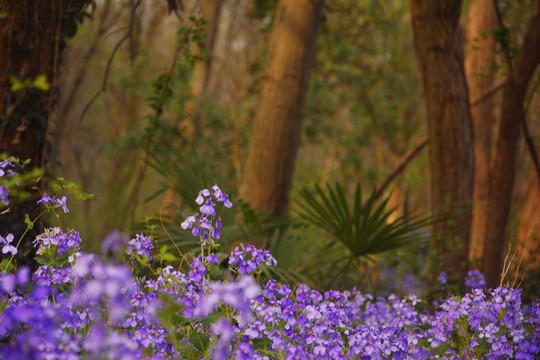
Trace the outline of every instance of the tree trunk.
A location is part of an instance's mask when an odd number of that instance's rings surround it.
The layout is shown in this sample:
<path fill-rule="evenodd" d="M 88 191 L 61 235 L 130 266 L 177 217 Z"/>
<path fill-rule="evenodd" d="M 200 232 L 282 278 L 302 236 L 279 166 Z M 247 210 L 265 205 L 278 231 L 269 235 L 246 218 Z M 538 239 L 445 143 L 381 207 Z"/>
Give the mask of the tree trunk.
<path fill-rule="evenodd" d="M 260 210 L 272 210 L 275 215 L 284 215 L 288 212 L 289 192 L 293 175 L 294 165 L 299 144 L 304 105 L 314 58 L 317 39 L 322 17 L 323 0 L 280 0 L 270 41 L 270 45 L 267 63 L 262 83 L 252 129 L 240 192 L 240 196 L 254 208 Z"/>
<path fill-rule="evenodd" d="M 503 254 L 506 248 L 508 236 L 507 231 L 514 183 L 517 147 L 520 136 L 520 122 L 524 116 L 524 102 L 529 83 L 540 60 L 540 14 L 537 0 L 536 10 L 530 24 L 521 49 L 513 67 L 510 69 L 507 82 L 504 88 L 503 101 L 494 162 L 491 171 L 488 204 L 488 219 L 483 254 L 483 261 L 482 268 L 488 287 L 494 287 L 499 285 L 502 266 Z"/>
<path fill-rule="evenodd" d="M 194 89 L 194 94 L 198 97 L 205 93 L 209 87 L 211 78 L 212 68 L 214 57 L 214 46 L 216 42 L 217 32 L 219 25 L 219 19 L 223 2 L 222 0 L 204 0 L 202 3 L 202 17 L 208 21 L 206 33 L 207 33 L 207 38 L 205 44 L 207 51 L 207 55 L 204 60 L 203 65 L 198 67 L 198 74 L 193 75 L 195 78 L 200 77 L 199 81 L 195 82 Z"/>
<path fill-rule="evenodd" d="M 530 185 L 523 195 L 524 201 L 519 211 L 519 215 L 516 250 L 516 259 L 518 262 L 522 259 L 521 269 L 524 270 L 526 275 L 531 272 L 540 273 L 540 220 L 538 214 L 540 214 L 540 184 L 536 172 L 532 169 L 529 177 Z M 512 269 L 513 276 L 517 279 L 517 266 Z"/>
<path fill-rule="evenodd" d="M 487 215 L 486 205 L 488 200 L 489 180 L 489 172 L 491 161 L 491 144 L 492 130 L 496 120 L 493 111 L 494 104 L 491 96 L 474 107 L 471 103 L 481 97 L 485 91 L 493 86 L 495 78 L 495 70 L 494 63 L 496 43 L 495 38 L 490 34 L 491 30 L 497 27 L 497 18 L 493 0 L 472 0 L 468 11 L 466 35 L 465 69 L 469 92 L 469 100 L 471 104 L 471 113 L 473 126 L 475 162 L 473 194 L 473 212 L 471 232 L 471 245 L 469 260 L 475 262 L 480 260 L 482 254 L 483 240 L 485 235 Z"/>
<path fill-rule="evenodd" d="M 449 276 L 449 284 L 460 286 L 467 270 L 467 257 L 469 249 L 470 229 L 472 211 L 470 205 L 472 197 L 474 170 L 474 157 L 472 123 L 469 108 L 467 87 L 463 65 L 462 35 L 459 26 L 459 21 L 461 10 L 461 1 L 448 0 L 444 1 L 420 0 L 411 0 L 412 20 L 417 57 L 421 73 L 426 104 L 430 141 L 431 195 L 431 204 L 435 218 L 451 216 L 450 220 L 441 221 L 433 225 L 431 244 L 433 258 L 430 278 L 432 289 L 440 271 L 446 271 Z"/>
<path fill-rule="evenodd" d="M 55 0 L 23 1 L 0 0 L 0 12 L 8 14 L 5 19 L 0 20 L 0 136 L 0 151 L 22 159 L 31 159 L 30 168 L 38 167 L 43 169 L 46 159 L 48 124 L 55 100 L 52 90 L 44 91 L 34 88 L 29 88 L 15 92 L 10 91 L 10 76 L 23 80 L 34 81 L 38 75 L 45 75 L 49 83 L 54 86 L 61 48 L 65 43 L 67 26 L 88 1 L 84 0 L 59 1 Z M 40 209 L 36 204 L 40 194 L 34 192 L 34 197 L 14 203 L 10 209 L 10 213 L 0 216 L 0 227 L 2 234 L 13 233 L 17 242 L 26 229 L 25 213 L 33 220 L 39 215 Z M 16 260 L 16 264 L 31 264 L 34 253 L 32 241 L 37 233 L 42 231 L 42 226 L 36 226 L 27 233 L 21 244 Z"/>

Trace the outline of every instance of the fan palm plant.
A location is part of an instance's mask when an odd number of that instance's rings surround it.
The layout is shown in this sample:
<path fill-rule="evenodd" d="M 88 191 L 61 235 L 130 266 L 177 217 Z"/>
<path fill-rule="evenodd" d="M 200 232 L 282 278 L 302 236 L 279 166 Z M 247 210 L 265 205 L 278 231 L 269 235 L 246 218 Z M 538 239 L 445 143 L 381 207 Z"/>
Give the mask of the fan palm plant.
<path fill-rule="evenodd" d="M 343 256 L 336 260 L 336 264 L 341 264 L 341 268 L 338 267 L 337 274 L 327 286 L 331 286 L 353 263 L 360 267 L 364 259 L 374 263 L 375 255 L 400 248 L 417 245 L 422 241 L 424 237 L 421 231 L 434 222 L 430 216 L 401 216 L 392 221 L 388 221 L 396 209 L 388 209 L 389 196 L 378 202 L 374 191 L 363 204 L 360 185 L 357 185 L 352 204 L 347 198 L 341 186 L 337 183 L 334 188 L 327 184 L 325 191 L 318 184 L 314 190 L 305 188 L 300 191 L 300 198 L 297 202 L 299 209 L 298 213 L 303 221 L 323 230 L 332 237 L 332 241 L 328 244 L 328 248 L 340 244 L 347 250 Z"/>

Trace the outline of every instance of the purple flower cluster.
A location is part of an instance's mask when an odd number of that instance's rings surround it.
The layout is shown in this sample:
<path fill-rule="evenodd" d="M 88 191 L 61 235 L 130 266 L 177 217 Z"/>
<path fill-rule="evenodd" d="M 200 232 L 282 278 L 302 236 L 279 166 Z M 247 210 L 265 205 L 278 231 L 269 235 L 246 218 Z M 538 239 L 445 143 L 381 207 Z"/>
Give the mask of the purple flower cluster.
<path fill-rule="evenodd" d="M 272 256 L 268 250 L 262 250 L 250 245 L 246 247 L 241 243 L 239 248 L 238 245 L 232 252 L 228 260 L 229 265 L 241 275 L 248 275 L 253 273 L 260 268 L 262 264 L 271 265 L 276 265 L 277 263 L 276 259 Z"/>
<path fill-rule="evenodd" d="M 539 302 L 534 303 L 532 311 L 526 312 L 521 308 L 521 291 L 499 287 L 486 294 L 479 288 L 461 298 L 448 297 L 434 314 L 426 314 L 416 309 L 421 302 L 414 296 L 402 299 L 392 296 L 377 299 L 356 291 L 348 292 L 331 291 L 321 294 L 303 285 L 294 291 L 271 280 L 266 286 L 262 295 L 254 304 L 256 321 L 250 324 L 239 324 L 244 327 L 243 340 L 266 339 L 272 344 L 268 348 L 276 353 L 288 354 L 293 351 L 299 358 L 320 359 L 332 358 L 345 359 L 359 357 L 369 359 L 424 359 L 442 356 L 455 359 L 480 358 L 487 354 L 491 358 L 525 358 L 534 359 L 540 352 L 540 331 Z"/>
<path fill-rule="evenodd" d="M 41 263 L 47 256 L 50 261 L 37 269 L 30 282 L 30 270 L 22 267 L 14 274 L 0 272 L 0 352 L 2 359 L 72 359 L 89 358 L 118 359 L 276 359 L 461 359 L 537 359 L 540 354 L 540 299 L 528 306 L 521 303 L 521 291 L 502 287 L 487 291 L 482 288 L 479 274 L 471 273 L 473 290 L 461 297 L 450 296 L 431 312 L 424 311 L 426 304 L 415 296 L 378 298 L 355 290 L 319 292 L 303 284 L 293 287 L 270 280 L 261 286 L 248 274 L 256 274 L 262 266 L 277 263 L 270 254 L 251 245 L 236 247 L 229 258 L 229 266 L 241 276 L 229 282 L 214 253 L 193 257 L 186 274 L 167 265 L 146 278 L 133 279 L 129 266 L 105 261 L 95 255 L 81 252 L 78 232 L 53 228 L 36 238 Z M 151 257 L 152 238 L 139 234 L 128 242 L 128 253 Z M 111 243 L 124 243 L 125 239 L 117 233 Z M 203 215 L 215 218 L 207 207 Z M 205 204 L 210 195 L 200 192 Z"/>
<path fill-rule="evenodd" d="M 233 310 L 239 314 L 236 320 L 245 323 L 250 323 L 254 321 L 251 307 L 253 306 L 250 300 L 254 299 L 260 292 L 260 286 L 250 277 L 241 277 L 237 282 L 225 283 L 215 282 L 210 284 L 208 295 L 202 297 L 194 311 L 194 317 L 207 317 L 211 312 L 215 311 L 220 303 L 230 306 Z"/>
<path fill-rule="evenodd" d="M 28 283 L 30 279 L 30 269 L 24 265 L 23 267 L 19 268 L 15 274 L 5 273 L 0 274 L 0 287 L 4 292 L 6 294 L 13 295 L 15 290 L 16 286 L 22 286 Z"/>
<path fill-rule="evenodd" d="M 484 288 L 486 286 L 486 282 L 484 277 L 482 273 L 476 270 L 472 271 L 468 271 L 468 274 L 465 283 L 467 290 Z"/>
<path fill-rule="evenodd" d="M 54 196 L 50 197 L 52 196 L 46 194 L 42 196 L 42 198 L 36 203 L 43 203 L 43 204 L 51 206 L 51 208 L 57 208 L 62 207 L 64 213 L 69 213 L 69 209 L 68 209 L 66 204 L 67 202 L 67 197 L 63 196 L 59 199 Z"/>
<path fill-rule="evenodd" d="M 137 255 L 142 255 L 146 256 L 150 261 L 152 258 L 151 250 L 154 249 L 151 238 L 142 234 L 137 234 L 136 237 L 130 240 L 127 245 L 126 253 L 130 256 L 134 250 Z"/>
<path fill-rule="evenodd" d="M 232 207 L 232 203 L 229 199 L 226 193 L 222 192 L 220 188 L 216 185 L 214 185 L 211 192 L 207 189 L 202 189 L 196 199 L 196 203 L 201 206 L 195 215 L 188 216 L 181 226 L 184 230 L 188 229 L 192 229 L 192 234 L 197 237 L 201 236 L 202 245 L 214 244 L 214 240 L 220 239 L 219 229 L 222 227 L 222 223 L 215 210 L 216 202 L 215 204 L 213 198 L 218 202 L 223 202 L 224 206 L 228 208 Z"/>
<path fill-rule="evenodd" d="M 68 229 L 68 232 L 63 232 L 59 227 L 46 229 L 44 233 L 37 236 L 34 242 L 34 246 L 38 247 L 37 254 L 43 254 L 51 250 L 61 256 L 68 252 L 72 253 L 80 251 L 81 241 L 80 235 L 77 231 Z"/>

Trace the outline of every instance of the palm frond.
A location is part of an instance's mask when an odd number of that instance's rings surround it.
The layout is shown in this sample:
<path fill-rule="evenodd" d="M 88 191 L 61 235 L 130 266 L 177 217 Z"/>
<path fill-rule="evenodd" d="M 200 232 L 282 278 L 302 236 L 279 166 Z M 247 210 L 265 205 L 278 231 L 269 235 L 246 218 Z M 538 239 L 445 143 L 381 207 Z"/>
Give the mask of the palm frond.
<path fill-rule="evenodd" d="M 327 184 L 325 191 L 318 184 L 313 191 L 306 188 L 300 191 L 300 199 L 297 203 L 300 217 L 306 222 L 324 230 L 338 241 L 349 251 L 351 256 L 355 258 L 360 258 L 407 246 L 413 246 L 422 241 L 423 237 L 418 231 L 432 224 L 435 220 L 428 216 L 402 216 L 391 222 L 387 221 L 395 210 L 387 208 L 389 197 L 383 199 L 380 203 L 376 203 L 376 196 L 374 190 L 363 206 L 362 201 L 361 187 L 357 185 L 352 204 L 348 200 L 341 186 L 337 183 L 334 188 Z"/>

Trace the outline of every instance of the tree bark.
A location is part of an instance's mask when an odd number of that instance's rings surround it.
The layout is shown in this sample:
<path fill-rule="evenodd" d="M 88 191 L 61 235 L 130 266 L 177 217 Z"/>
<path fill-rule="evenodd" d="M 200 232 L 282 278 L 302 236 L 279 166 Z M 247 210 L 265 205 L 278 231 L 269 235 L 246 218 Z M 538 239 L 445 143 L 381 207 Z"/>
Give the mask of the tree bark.
<path fill-rule="evenodd" d="M 531 169 L 529 175 L 530 185 L 527 190 L 523 195 L 523 203 L 519 210 L 519 216 L 517 237 L 516 250 L 516 260 L 522 259 L 521 269 L 526 270 L 526 276 L 530 272 L 540 273 L 540 220 L 538 216 L 540 212 L 540 185 L 535 171 Z M 512 270 L 515 279 L 518 277 L 516 266 Z"/>
<path fill-rule="evenodd" d="M 20 1 L 0 0 L 0 12 L 7 13 L 7 17 L 0 21 L 0 152 L 23 159 L 31 159 L 30 168 L 44 168 L 47 149 L 48 126 L 55 100 L 52 89 L 48 91 L 30 88 L 14 92 L 10 91 L 10 77 L 32 81 L 39 75 L 46 75 L 48 81 L 54 88 L 59 61 L 61 47 L 65 45 L 67 26 L 89 1 L 85 0 L 72 0 L 68 1 L 46 0 L 37 1 L 29 0 Z M 26 229 L 25 213 L 33 220 L 39 215 L 40 209 L 36 204 L 39 194 L 33 198 L 14 202 L 9 213 L 0 216 L 0 227 L 3 235 L 13 233 L 17 242 Z M 27 233 L 21 244 L 16 259 L 16 264 L 31 264 L 34 252 L 32 241 L 36 234 L 42 231 L 42 226 L 37 225 Z"/>
<path fill-rule="evenodd" d="M 207 28 L 207 38 L 205 44 L 207 51 L 207 55 L 204 61 L 204 69 L 201 69 L 202 74 L 200 82 L 194 89 L 195 94 L 198 96 L 206 92 L 210 85 L 211 76 L 214 57 L 214 48 L 217 37 L 217 32 L 219 25 L 219 19 L 223 2 L 222 0 L 206 0 L 202 2 L 202 17 L 208 21 Z"/>
<path fill-rule="evenodd" d="M 520 137 L 521 119 L 524 115 L 524 102 L 529 83 L 540 61 L 540 16 L 538 1 L 536 1 L 536 9 L 530 24 L 518 57 L 509 72 L 508 80 L 504 89 L 503 100 L 496 147 L 495 157 L 491 171 L 491 177 L 488 202 L 488 219 L 483 254 L 482 270 L 486 278 L 487 287 L 494 287 L 499 285 L 502 268 L 503 255 L 507 244 L 509 216 L 514 183 L 517 147 Z"/>
<path fill-rule="evenodd" d="M 493 111 L 494 103 L 491 97 L 473 107 L 473 101 L 482 97 L 485 91 L 493 86 L 495 79 L 495 70 L 494 63 L 496 44 L 495 38 L 490 34 L 491 30 L 497 27 L 497 17 L 494 6 L 493 0 L 472 0 L 467 15 L 465 69 L 469 92 L 469 100 L 471 104 L 471 113 L 473 126 L 475 163 L 473 194 L 473 212 L 471 232 L 471 245 L 469 260 L 474 261 L 479 261 L 482 254 L 483 241 L 486 229 L 487 213 L 486 206 L 488 198 L 489 184 L 489 172 L 491 161 L 491 143 L 492 131 L 496 121 Z"/>
<path fill-rule="evenodd" d="M 420 0 L 411 0 L 411 12 L 417 58 L 421 72 L 426 104 L 430 143 L 431 191 L 431 203 L 434 217 L 438 218 L 451 216 L 450 220 L 438 222 L 433 225 L 431 244 L 433 258 L 430 278 L 432 289 L 440 271 L 446 271 L 449 275 L 449 283 L 459 286 L 466 274 L 470 235 L 472 189 L 473 191 L 474 165 L 473 134 L 468 99 L 468 93 L 463 64 L 462 36 L 459 26 L 459 21 L 461 10 L 461 1 L 448 0 L 444 1 Z"/>
<path fill-rule="evenodd" d="M 259 94 L 240 191 L 240 196 L 254 208 L 260 210 L 271 210 L 274 215 L 284 215 L 288 212 L 289 194 L 300 137 L 304 105 L 314 59 L 316 43 L 322 18 L 323 0 L 281 0 L 278 6 L 273 30 L 271 35 L 268 59 Z"/>

